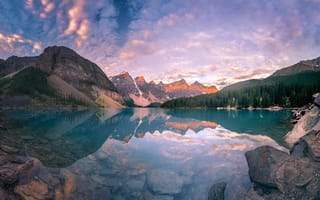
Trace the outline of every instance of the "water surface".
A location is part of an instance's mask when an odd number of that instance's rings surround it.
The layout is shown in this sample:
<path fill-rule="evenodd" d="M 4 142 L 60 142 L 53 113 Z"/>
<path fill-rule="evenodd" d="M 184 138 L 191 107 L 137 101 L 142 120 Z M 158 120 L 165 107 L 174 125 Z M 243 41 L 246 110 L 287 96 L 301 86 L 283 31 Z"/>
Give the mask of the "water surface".
<path fill-rule="evenodd" d="M 102 194 L 110 199 L 207 199 L 208 190 L 212 184 L 223 181 L 227 183 L 226 195 L 227 199 L 237 199 L 237 194 L 244 193 L 250 188 L 250 184 L 244 152 L 261 145 L 267 144 L 281 148 L 277 143 L 283 144 L 283 137 L 291 127 L 289 120 L 291 113 L 287 111 L 232 111 L 200 110 L 176 110 L 152 108 L 121 109 L 70 111 L 2 111 L 0 115 L 9 120 L 10 132 L 0 134 L 1 143 L 24 150 L 27 154 L 40 160 L 43 165 L 39 173 L 50 174 L 60 180 L 60 187 L 65 187 L 67 180 L 71 179 L 72 190 L 68 194 L 64 193 L 66 199 L 98 199 Z"/>

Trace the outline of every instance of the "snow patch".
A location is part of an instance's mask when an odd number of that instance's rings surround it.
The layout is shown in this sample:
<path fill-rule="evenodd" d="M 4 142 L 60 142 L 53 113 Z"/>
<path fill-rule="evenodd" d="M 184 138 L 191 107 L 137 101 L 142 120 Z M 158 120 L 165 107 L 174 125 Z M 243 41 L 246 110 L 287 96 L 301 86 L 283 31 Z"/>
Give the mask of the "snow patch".
<path fill-rule="evenodd" d="M 142 96 L 142 92 L 138 86 L 135 80 L 133 80 L 135 86 L 138 91 L 139 95 Z"/>

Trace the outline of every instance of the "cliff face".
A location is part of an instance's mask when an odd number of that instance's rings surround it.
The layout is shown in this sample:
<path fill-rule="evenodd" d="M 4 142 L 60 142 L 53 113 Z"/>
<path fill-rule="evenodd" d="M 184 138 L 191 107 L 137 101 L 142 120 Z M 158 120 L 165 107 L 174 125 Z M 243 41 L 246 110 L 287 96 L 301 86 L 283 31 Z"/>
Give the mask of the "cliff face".
<path fill-rule="evenodd" d="M 166 99 L 166 95 L 162 89 L 157 85 L 152 82 L 148 83 L 145 80 L 143 76 L 136 77 L 134 80 L 127 71 L 120 74 L 112 77 L 111 76 L 111 80 L 114 84 L 118 90 L 120 94 L 124 97 L 126 101 L 133 101 L 134 104 L 140 106 L 146 106 L 152 103 L 157 102 L 164 102 Z"/>
<path fill-rule="evenodd" d="M 134 80 L 129 74 L 128 72 L 124 72 L 120 74 L 112 77 L 111 76 L 111 80 L 118 90 L 121 95 L 126 99 L 130 99 L 130 94 L 132 94 L 138 96 L 139 96 L 139 89 L 138 89 Z"/>
<path fill-rule="evenodd" d="M 161 82 L 157 84 L 153 81 L 147 82 L 143 76 L 139 76 L 133 79 L 128 72 L 124 72 L 120 74 L 112 77 L 111 76 L 111 80 L 114 84 L 122 96 L 124 96 L 126 100 L 132 100 L 135 105 L 146 106 L 152 103 L 162 103 L 173 98 L 186 97 L 194 96 L 203 94 L 207 94 L 217 92 L 217 88 L 215 86 L 211 86 L 207 87 L 198 82 L 196 82 L 190 85 L 183 79 L 178 81 L 166 84 Z"/>
<path fill-rule="evenodd" d="M 92 105 L 92 102 L 104 107 L 112 107 L 116 104 L 118 108 L 124 102 L 122 97 L 119 94 L 113 83 L 109 80 L 103 71 L 94 63 L 82 57 L 74 51 L 66 47 L 59 46 L 47 47 L 41 55 L 33 57 L 18 57 L 14 56 L 9 58 L 0 64 L 0 77 L 7 76 L 12 76 L 13 73 L 17 73 L 23 69 L 30 67 L 35 67 L 48 74 L 48 80 L 53 88 L 55 88 L 59 94 L 67 97 L 71 96 L 77 99 L 86 100 L 86 102 Z M 91 99 L 90 103 L 85 99 Z"/>
<path fill-rule="evenodd" d="M 46 72 L 50 74 L 56 75 L 77 89 L 91 97 L 96 99 L 100 96 L 98 90 L 104 90 L 110 95 L 117 96 L 117 91 L 115 87 L 111 81 L 107 77 L 104 73 L 97 65 L 86 59 L 82 57 L 72 50 L 68 48 L 64 47 L 59 47 L 55 46 L 46 48 L 42 54 L 38 58 L 36 62 L 36 66 Z M 116 99 L 120 100 L 122 98 L 118 97 Z"/>
<path fill-rule="evenodd" d="M 140 89 L 142 92 L 144 97 L 148 99 L 152 102 L 163 102 L 166 100 L 168 100 L 166 94 L 159 85 L 157 85 L 152 81 L 148 83 L 145 80 L 143 76 L 139 76 L 135 78 L 137 85 Z"/>

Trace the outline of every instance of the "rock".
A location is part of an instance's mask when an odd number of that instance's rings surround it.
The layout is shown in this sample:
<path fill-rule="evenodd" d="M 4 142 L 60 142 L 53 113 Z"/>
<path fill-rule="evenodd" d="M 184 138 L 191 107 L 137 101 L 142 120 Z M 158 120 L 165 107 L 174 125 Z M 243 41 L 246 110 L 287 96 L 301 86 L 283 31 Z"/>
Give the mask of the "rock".
<path fill-rule="evenodd" d="M 158 169 L 154 169 L 156 170 L 151 170 L 148 174 L 147 178 L 147 182 L 149 186 L 152 190 L 153 192 L 161 194 L 177 194 L 181 192 L 184 182 L 183 183 L 183 178 L 175 172 L 170 170 Z"/>
<path fill-rule="evenodd" d="M 311 131 L 311 132 L 304 136 L 302 139 L 306 144 L 308 152 L 308 153 L 314 161 L 320 162 L 320 139 L 319 135 L 320 131 Z"/>
<path fill-rule="evenodd" d="M 18 153 L 19 151 L 19 150 L 13 147 L 12 147 L 5 145 L 2 144 L 0 147 L 1 150 L 7 153 Z"/>
<path fill-rule="evenodd" d="M 302 140 L 301 139 L 296 143 L 295 143 L 293 147 L 292 147 L 290 151 L 290 155 L 296 158 L 301 158 L 305 156 L 305 152 L 307 148 L 307 147 L 306 143 Z"/>
<path fill-rule="evenodd" d="M 76 176 L 72 173 L 69 171 L 63 171 L 62 174 L 64 178 L 64 187 L 63 189 L 65 197 L 68 199 L 72 197 L 72 194 L 75 190 L 77 181 L 76 183 Z"/>
<path fill-rule="evenodd" d="M 317 93 L 313 95 L 314 101 L 313 103 L 317 106 L 320 107 L 320 93 Z"/>
<path fill-rule="evenodd" d="M 18 194 L 25 200 L 36 200 L 49 199 L 53 197 L 53 195 L 49 194 L 48 185 L 43 182 L 33 180 L 29 183 L 24 185 L 19 185 L 15 187 L 14 192 Z"/>
<path fill-rule="evenodd" d="M 219 182 L 221 183 L 216 183 L 212 185 L 209 191 L 208 198 L 208 200 L 224 200 L 224 192 L 227 184 L 224 182 Z"/>
<path fill-rule="evenodd" d="M 285 142 L 291 147 L 297 142 L 305 135 L 309 133 L 309 132 L 313 130 L 317 130 L 320 131 L 320 108 L 319 108 L 315 106 L 309 106 L 310 110 L 306 112 L 306 114 L 299 119 L 299 121 L 295 124 L 293 129 L 285 136 Z"/>
<path fill-rule="evenodd" d="M 4 131 L 8 130 L 6 126 L 4 124 L 0 124 L 0 130 L 4 130 Z"/>
<path fill-rule="evenodd" d="M 272 147 L 268 146 L 262 146 L 250 151 L 249 151 L 245 153 L 245 157 L 246 157 L 249 169 L 249 175 L 251 180 L 255 182 L 263 185 L 269 187 L 277 187 L 276 181 L 273 173 L 277 169 L 279 164 L 285 160 L 289 158 L 289 155 Z"/>
<path fill-rule="evenodd" d="M 18 180 L 18 174 L 16 170 L 12 168 L 7 167 L 4 167 L 0 168 L 0 185 L 10 185 L 14 183 Z"/>
<path fill-rule="evenodd" d="M 0 188 L 0 199 L 4 199 L 4 200 L 8 199 L 8 192 L 4 189 L 1 187 Z"/>
<path fill-rule="evenodd" d="M 0 156 L 0 166 L 4 165 L 8 163 L 7 156 L 1 155 Z"/>
<path fill-rule="evenodd" d="M 314 169 L 309 159 L 302 159 L 290 157 L 290 158 L 281 163 L 278 168 L 274 169 L 275 171 L 275 175 L 277 187 L 281 192 L 287 194 L 295 192 L 297 187 L 303 187 L 310 183 L 311 179 L 312 181 Z"/>

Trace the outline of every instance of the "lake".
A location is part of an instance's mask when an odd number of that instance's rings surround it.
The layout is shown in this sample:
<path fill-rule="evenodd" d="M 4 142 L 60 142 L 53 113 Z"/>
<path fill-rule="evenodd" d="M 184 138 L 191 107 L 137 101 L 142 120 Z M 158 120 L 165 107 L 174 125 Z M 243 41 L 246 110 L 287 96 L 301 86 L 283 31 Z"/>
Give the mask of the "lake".
<path fill-rule="evenodd" d="M 209 189 L 213 183 L 226 182 L 226 199 L 239 199 L 239 194 L 244 194 L 250 189 L 251 185 L 244 153 L 260 145 L 270 145 L 280 149 L 284 149 L 283 136 L 293 127 L 290 123 L 291 111 L 272 111 L 258 110 L 250 111 L 246 110 L 232 111 L 208 109 L 179 109 L 141 108 L 64 111 L 41 111 L 9 110 L 1 111 L 0 115 L 8 121 L 9 131 L 3 131 L 0 135 L 0 143 L 23 150 L 27 156 L 33 157 L 41 161 L 41 167 L 36 173 L 41 180 L 49 184 L 51 189 L 66 199 L 120 199 L 207 199 Z"/>

